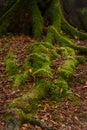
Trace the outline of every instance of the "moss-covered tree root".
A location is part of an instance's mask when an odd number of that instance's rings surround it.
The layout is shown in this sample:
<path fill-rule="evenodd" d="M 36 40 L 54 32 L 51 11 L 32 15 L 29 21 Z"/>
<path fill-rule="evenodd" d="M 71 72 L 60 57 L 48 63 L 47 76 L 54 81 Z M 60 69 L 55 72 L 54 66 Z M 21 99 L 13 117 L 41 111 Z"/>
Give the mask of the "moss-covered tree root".
<path fill-rule="evenodd" d="M 16 117 L 19 122 L 18 124 L 20 124 L 26 121 L 31 122 L 31 121 L 33 117 L 33 112 L 37 109 L 39 101 L 43 98 L 45 98 L 46 94 L 47 94 L 49 89 L 51 85 L 51 81 L 52 77 L 50 65 L 52 59 L 55 59 L 57 56 L 57 54 L 55 50 L 54 46 L 49 43 L 43 42 L 36 42 L 38 43 L 34 43 L 29 46 L 29 54 L 27 58 L 25 60 L 23 67 L 23 74 L 17 74 L 15 75 L 13 87 L 20 87 L 22 84 L 23 78 L 25 81 L 24 73 L 25 75 L 26 70 L 32 70 L 32 72 L 30 73 L 34 79 L 34 82 L 35 86 L 28 91 L 30 92 L 28 92 L 21 97 L 14 100 L 9 106 L 9 112 L 14 113 L 14 116 L 10 115 L 10 118 L 8 115 L 7 122 L 10 120 L 12 120 L 13 121 Z M 8 64 L 7 64 L 10 57 L 9 58 L 9 53 L 5 59 L 6 65 L 7 67 L 5 68 L 8 68 Z M 28 76 L 27 74 L 26 78 L 30 78 Z M 24 77 L 20 78 L 21 75 Z M 12 74 L 14 75 L 13 72 Z M 9 72 L 8 74 L 10 74 Z"/>
<path fill-rule="evenodd" d="M 12 126 L 14 130 L 15 130 L 17 126 L 18 128 L 22 123 L 29 122 L 34 125 L 35 125 L 37 122 L 38 121 L 34 122 L 36 123 L 34 124 L 33 115 L 36 110 L 37 110 L 39 101 L 40 101 L 43 97 L 44 99 L 48 91 L 49 85 L 50 87 L 50 82 L 45 80 L 44 82 L 44 80 L 40 80 L 38 84 L 37 82 L 33 88 L 28 91 L 30 92 L 28 92 L 20 98 L 15 99 L 9 106 L 8 110 L 7 111 L 6 117 L 7 123 L 6 127 L 10 127 Z M 15 127 L 14 125 L 14 124 L 15 120 L 16 122 Z M 39 124 L 37 124 L 37 125 L 41 125 Z M 43 127 L 42 125 L 41 127 Z M 39 123 L 39 120 L 38 122 Z"/>
<path fill-rule="evenodd" d="M 58 32 L 54 26 L 49 26 L 48 29 L 47 37 L 46 41 L 51 41 L 50 38 L 51 36 L 51 40 L 53 36 L 54 37 L 54 41 L 57 41 L 55 42 L 60 43 L 60 46 L 65 46 L 70 47 L 76 50 L 77 50 L 82 53 L 87 53 L 87 47 L 83 46 L 79 46 L 73 43 L 70 39 L 65 37 L 66 36 L 63 36 Z M 49 32 L 50 32 L 50 33 L 49 34 Z"/>
<path fill-rule="evenodd" d="M 63 15 L 62 16 L 62 21 L 61 19 L 62 23 L 61 26 L 62 30 L 63 30 L 67 33 L 73 37 L 77 39 L 82 39 L 80 40 L 87 39 L 87 34 L 78 30 L 79 29 L 75 28 L 67 22 Z"/>

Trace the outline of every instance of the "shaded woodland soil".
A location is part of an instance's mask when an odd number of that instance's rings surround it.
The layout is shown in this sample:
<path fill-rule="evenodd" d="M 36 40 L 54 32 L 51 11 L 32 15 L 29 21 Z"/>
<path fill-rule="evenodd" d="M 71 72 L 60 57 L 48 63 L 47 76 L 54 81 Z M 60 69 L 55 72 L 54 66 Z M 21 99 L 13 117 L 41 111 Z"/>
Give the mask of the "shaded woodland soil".
<path fill-rule="evenodd" d="M 73 93 L 75 94 L 77 98 L 73 97 L 74 98 L 70 98 L 69 96 L 65 97 L 67 98 L 61 99 L 61 102 L 57 103 L 54 101 L 50 101 L 48 96 L 39 104 L 39 108 L 35 116 L 36 119 L 39 119 L 49 125 L 52 129 L 53 130 L 87 130 L 87 56 L 85 56 L 86 58 L 86 62 L 83 64 L 78 65 L 78 66 L 74 74 L 73 78 L 69 80 L 69 93 Z M 18 65 L 21 66 L 24 60 L 27 55 L 27 50 L 30 43 L 34 42 L 34 40 L 27 36 L 21 35 L 18 35 L 14 36 L 4 37 L 0 38 L 0 130 L 5 130 L 5 125 L 4 114 L 6 110 L 9 103 L 14 99 L 23 95 L 23 93 L 27 92 L 29 88 L 33 87 L 34 84 L 33 79 L 28 80 L 23 87 L 17 90 L 16 91 L 12 90 L 12 79 L 7 79 L 6 77 L 5 70 L 4 59 L 9 49 L 9 48 L 13 50 L 15 55 L 15 58 L 18 59 L 19 63 Z M 54 78 L 56 78 L 56 68 L 61 65 L 61 60 L 57 59 L 56 60 L 52 62 L 52 70 Z M 23 124 L 20 130 L 42 130 L 41 128 L 37 126 L 33 126 L 29 124 Z M 74 40 L 74 42 L 80 45 L 84 45 L 87 46 L 87 40 L 83 41 L 78 41 Z"/>

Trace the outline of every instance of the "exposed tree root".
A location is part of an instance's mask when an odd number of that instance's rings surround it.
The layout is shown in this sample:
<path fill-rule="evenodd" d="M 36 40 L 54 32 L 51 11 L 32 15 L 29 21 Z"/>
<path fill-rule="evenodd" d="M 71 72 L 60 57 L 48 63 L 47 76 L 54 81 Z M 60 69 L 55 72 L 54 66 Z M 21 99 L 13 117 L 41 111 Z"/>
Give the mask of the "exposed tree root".
<path fill-rule="evenodd" d="M 63 36 L 52 26 L 49 27 L 49 28 L 51 35 L 54 35 L 54 39 L 59 43 L 61 43 L 61 46 L 67 46 L 79 51 L 79 52 L 83 53 L 87 53 L 87 47 L 83 46 L 78 46 L 73 43 L 70 39 Z M 50 37 L 48 35 L 47 41 L 49 41 Z"/>
<path fill-rule="evenodd" d="M 75 28 L 67 22 L 63 15 L 62 16 L 62 21 L 61 19 L 62 23 L 61 25 L 63 26 L 61 26 L 64 31 L 70 35 L 71 34 L 74 38 L 81 39 L 82 40 L 87 39 L 87 34 L 78 30 L 79 29 Z"/>

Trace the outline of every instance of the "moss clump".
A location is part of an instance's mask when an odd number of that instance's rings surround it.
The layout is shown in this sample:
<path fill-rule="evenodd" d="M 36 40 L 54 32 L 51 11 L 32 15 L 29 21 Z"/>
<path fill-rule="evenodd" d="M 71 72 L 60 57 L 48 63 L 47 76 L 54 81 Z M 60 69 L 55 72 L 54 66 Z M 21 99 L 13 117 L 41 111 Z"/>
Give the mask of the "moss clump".
<path fill-rule="evenodd" d="M 25 80 L 29 79 L 30 75 L 30 74 L 29 70 L 25 70 L 23 74 L 24 79 L 27 79 Z"/>
<path fill-rule="evenodd" d="M 67 57 L 70 56 L 74 56 L 75 54 L 75 52 L 72 48 L 68 47 L 61 47 L 60 46 L 59 51 L 62 55 L 63 56 Z"/>
<path fill-rule="evenodd" d="M 16 89 L 20 87 L 23 87 L 21 86 L 25 83 L 26 79 L 23 75 L 24 74 L 18 74 L 16 75 L 15 75 L 13 79 L 14 79 L 14 81 L 13 85 L 14 89 Z"/>
<path fill-rule="evenodd" d="M 48 77 L 52 78 L 52 76 L 51 71 L 49 66 L 47 70 L 47 65 L 46 67 L 39 69 L 33 73 L 33 77 L 34 75 L 35 79 L 40 78 L 38 79 L 43 78 L 48 78 L 46 77 L 50 78 Z"/>
<path fill-rule="evenodd" d="M 30 74 L 29 70 L 24 70 L 20 75 L 20 73 L 13 76 L 13 80 L 14 80 L 13 84 L 13 88 L 16 89 L 20 87 L 21 88 L 22 88 L 25 82 L 25 81 L 29 79 L 31 74 Z"/>
<path fill-rule="evenodd" d="M 7 76 L 12 78 L 14 82 L 13 85 L 14 88 L 16 89 L 25 83 L 25 82 L 29 77 L 30 75 L 29 70 L 22 70 L 21 68 L 22 73 L 20 75 L 19 73 L 19 69 L 21 69 L 17 66 L 17 62 L 14 58 L 14 55 L 12 50 L 9 50 L 8 54 L 7 55 L 4 60 L 6 67 L 5 72 L 6 70 L 6 74 Z"/>
<path fill-rule="evenodd" d="M 79 64 L 81 64 L 85 62 L 86 61 L 85 57 L 81 56 L 76 56 L 77 61 L 78 59 Z"/>
<path fill-rule="evenodd" d="M 29 53 L 32 53 L 30 52 L 34 53 L 43 54 L 43 56 L 44 58 L 47 54 L 49 57 L 49 58 L 53 59 L 57 57 L 57 54 L 55 48 L 51 43 L 47 42 L 38 42 L 31 44 L 29 47 Z"/>
<path fill-rule="evenodd" d="M 12 76 L 18 72 L 18 69 L 16 63 L 12 61 L 8 60 L 6 63 L 6 73 L 8 77 L 11 76 Z"/>
<path fill-rule="evenodd" d="M 63 77 L 64 78 L 69 79 L 73 74 L 78 63 L 78 62 L 75 57 L 69 57 L 66 61 L 65 59 L 65 63 L 58 69 L 58 75 Z"/>
<path fill-rule="evenodd" d="M 8 77 L 11 76 L 12 76 L 18 73 L 17 61 L 14 60 L 14 55 L 12 51 L 10 49 L 7 55 L 4 60 L 6 67 L 6 73 Z"/>
<path fill-rule="evenodd" d="M 68 89 L 68 85 L 66 81 L 61 77 L 59 78 L 53 82 L 52 87 L 51 85 L 50 92 L 51 98 L 55 98 L 56 100 L 63 96 L 63 98 L 66 93 L 67 93 Z"/>
<path fill-rule="evenodd" d="M 32 69 L 32 76 L 33 76 L 35 80 L 40 78 L 40 79 L 49 77 L 50 79 L 52 75 L 51 74 L 51 70 L 50 65 L 51 59 L 56 58 L 57 56 L 57 54 L 55 48 L 50 43 L 46 42 L 37 42 L 32 44 L 29 46 L 29 55 L 25 61 L 24 68 L 31 69 Z"/>
<path fill-rule="evenodd" d="M 50 75 L 51 75 L 51 71 L 49 66 L 50 62 L 50 60 L 48 56 L 46 54 L 46 57 L 43 57 L 43 53 L 42 55 L 40 55 L 37 53 L 32 53 L 32 55 L 31 53 L 27 59 L 26 63 L 28 67 L 28 63 L 29 65 L 29 69 L 32 69 L 32 76 L 34 76 L 34 78 L 37 77 L 41 78 L 39 77 L 43 78 L 41 77 L 46 77 Z"/>
<path fill-rule="evenodd" d="M 37 53 L 34 53 L 30 54 L 28 59 L 31 63 L 31 66 L 35 69 L 41 68 L 45 62 L 45 64 L 48 63 L 46 64 L 50 63 L 50 60 L 48 56 L 44 54 L 41 55 Z M 45 56 L 45 57 L 44 58 L 44 56 Z"/>

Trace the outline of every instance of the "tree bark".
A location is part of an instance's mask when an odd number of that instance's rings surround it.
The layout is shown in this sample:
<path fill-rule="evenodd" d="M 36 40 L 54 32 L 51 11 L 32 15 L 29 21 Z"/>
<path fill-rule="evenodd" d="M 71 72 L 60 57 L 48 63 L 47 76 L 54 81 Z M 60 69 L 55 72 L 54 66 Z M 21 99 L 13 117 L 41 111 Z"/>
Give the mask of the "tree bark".
<path fill-rule="evenodd" d="M 80 29 L 87 31 L 87 23 L 86 25 L 87 21 L 87 1 L 85 0 L 84 1 L 80 0 L 66 0 L 66 2 L 63 0 L 62 0 L 63 10 L 64 8 L 64 13 L 66 18 L 70 23 L 71 24 L 77 28 Z"/>

